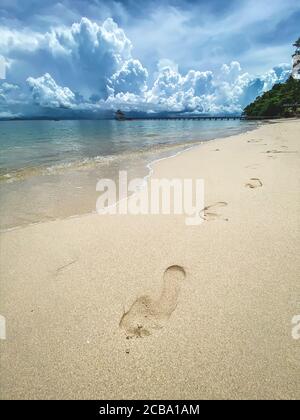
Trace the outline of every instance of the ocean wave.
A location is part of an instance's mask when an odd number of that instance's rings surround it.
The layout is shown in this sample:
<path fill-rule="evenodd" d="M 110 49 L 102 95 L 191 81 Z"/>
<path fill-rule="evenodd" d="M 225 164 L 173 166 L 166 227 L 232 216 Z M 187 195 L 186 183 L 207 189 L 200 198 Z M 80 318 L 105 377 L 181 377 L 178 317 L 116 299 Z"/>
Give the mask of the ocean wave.
<path fill-rule="evenodd" d="M 8 170 L 4 169 L 0 170 L 0 182 L 10 183 L 25 180 L 31 177 L 40 176 L 47 176 L 64 174 L 67 171 L 81 171 L 104 167 L 112 164 L 116 164 L 128 161 L 148 160 L 148 162 L 153 159 L 159 158 L 162 154 L 185 149 L 197 144 L 201 144 L 201 141 L 192 141 L 188 142 L 167 144 L 169 143 L 157 143 L 159 144 L 144 147 L 138 150 L 124 152 L 117 154 L 102 156 L 86 157 L 76 160 L 63 162 L 49 166 L 38 165 L 34 166 L 29 166 L 22 168 Z"/>

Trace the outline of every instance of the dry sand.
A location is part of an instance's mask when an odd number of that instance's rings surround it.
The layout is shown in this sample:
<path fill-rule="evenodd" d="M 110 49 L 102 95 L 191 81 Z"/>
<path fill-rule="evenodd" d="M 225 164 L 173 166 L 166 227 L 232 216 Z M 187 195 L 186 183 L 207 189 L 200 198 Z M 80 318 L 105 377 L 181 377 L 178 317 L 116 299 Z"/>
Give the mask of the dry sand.
<path fill-rule="evenodd" d="M 7 339 L 1 341 L 1 398 L 58 399 L 78 398 L 99 399 L 136 399 L 269 398 L 284 399 L 300 397 L 300 340 L 293 340 L 291 319 L 300 312 L 299 256 L 300 252 L 299 221 L 300 208 L 299 183 L 300 121 L 267 124 L 249 133 L 211 142 L 155 165 L 153 177 L 183 177 L 204 178 L 206 191 L 205 202 L 207 207 L 219 202 L 228 203 L 207 209 L 204 223 L 199 226 L 185 226 L 183 216 L 104 216 L 92 215 L 31 226 L 1 234 L 1 284 L 0 313 L 6 317 Z M 140 338 L 125 338 L 130 333 L 140 335 L 132 326 L 146 315 L 148 319 Z"/>

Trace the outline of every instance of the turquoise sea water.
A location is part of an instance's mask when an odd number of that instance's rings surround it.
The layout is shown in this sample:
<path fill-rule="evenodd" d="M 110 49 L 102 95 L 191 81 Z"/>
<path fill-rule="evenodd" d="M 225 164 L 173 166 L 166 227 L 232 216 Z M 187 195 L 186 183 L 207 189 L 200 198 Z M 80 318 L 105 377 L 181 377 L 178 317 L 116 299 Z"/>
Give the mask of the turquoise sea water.
<path fill-rule="evenodd" d="M 184 120 L 172 121 L 168 120 L 154 121 L 149 120 L 120 122 L 112 120 L 84 121 L 0 121 L 0 228 L 5 229 L 30 223 L 94 211 L 95 207 L 95 187 L 98 179 L 106 177 L 117 179 L 119 169 L 128 170 L 130 176 L 145 176 L 148 170 L 146 164 L 161 157 L 167 157 L 198 143 L 220 137 L 230 136 L 255 127 L 256 123 L 241 121 L 194 121 Z"/>

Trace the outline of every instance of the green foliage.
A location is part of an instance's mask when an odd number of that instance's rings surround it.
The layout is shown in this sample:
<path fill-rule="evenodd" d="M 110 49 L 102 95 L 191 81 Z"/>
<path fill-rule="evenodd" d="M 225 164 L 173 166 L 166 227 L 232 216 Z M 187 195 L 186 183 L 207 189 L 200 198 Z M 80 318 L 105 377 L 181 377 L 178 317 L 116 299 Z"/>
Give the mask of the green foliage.
<path fill-rule="evenodd" d="M 297 112 L 297 106 L 286 107 L 285 105 L 289 105 L 300 104 L 300 81 L 290 77 L 286 83 L 274 85 L 272 89 L 256 99 L 256 100 L 245 108 L 244 114 L 249 117 L 286 117 L 295 115 Z"/>
<path fill-rule="evenodd" d="M 298 39 L 293 45 L 299 48 L 300 46 L 300 36 Z"/>

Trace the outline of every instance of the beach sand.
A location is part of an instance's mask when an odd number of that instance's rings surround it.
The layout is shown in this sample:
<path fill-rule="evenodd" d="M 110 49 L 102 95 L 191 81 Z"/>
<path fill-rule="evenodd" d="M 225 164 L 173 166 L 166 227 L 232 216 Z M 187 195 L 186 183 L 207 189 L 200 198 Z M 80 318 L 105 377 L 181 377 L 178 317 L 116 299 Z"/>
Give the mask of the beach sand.
<path fill-rule="evenodd" d="M 209 207 L 200 226 L 186 226 L 183 216 L 103 216 L 93 215 L 39 224 L 0 234 L 1 253 L 0 258 L 1 280 L 0 314 L 6 317 L 7 339 L 1 341 L 1 399 L 10 399 L 208 399 L 279 399 L 300 398 L 300 340 L 292 339 L 292 318 L 300 313 L 299 158 L 300 120 L 263 124 L 256 130 L 229 138 L 212 141 L 174 157 L 154 164 L 154 178 L 203 178 L 205 182 L 205 206 Z"/>

